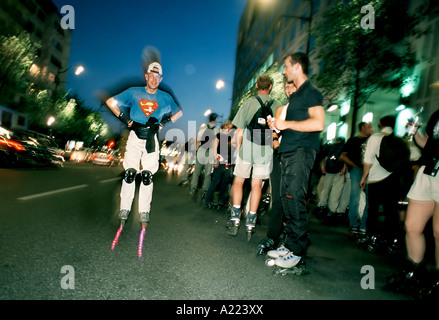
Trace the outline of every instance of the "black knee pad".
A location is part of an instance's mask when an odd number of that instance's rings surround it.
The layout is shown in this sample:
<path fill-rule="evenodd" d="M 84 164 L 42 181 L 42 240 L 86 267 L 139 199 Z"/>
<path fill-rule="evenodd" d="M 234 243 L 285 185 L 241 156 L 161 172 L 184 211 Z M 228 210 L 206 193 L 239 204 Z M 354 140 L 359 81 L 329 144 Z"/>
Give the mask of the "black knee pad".
<path fill-rule="evenodd" d="M 153 180 L 153 175 L 150 171 L 146 170 L 141 172 L 141 178 L 144 185 L 147 186 L 151 184 L 152 184 Z"/>
<path fill-rule="evenodd" d="M 126 183 L 130 184 L 134 182 L 136 178 L 137 172 L 138 171 L 132 168 L 130 168 L 126 170 L 124 175 L 124 179 Z"/>

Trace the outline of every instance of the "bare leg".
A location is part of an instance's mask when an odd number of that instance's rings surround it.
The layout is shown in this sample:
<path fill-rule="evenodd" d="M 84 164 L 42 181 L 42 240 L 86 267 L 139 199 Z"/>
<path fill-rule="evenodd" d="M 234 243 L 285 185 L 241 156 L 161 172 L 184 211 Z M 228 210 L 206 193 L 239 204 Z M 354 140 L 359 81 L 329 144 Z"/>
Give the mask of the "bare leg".
<path fill-rule="evenodd" d="M 250 211 L 255 213 L 257 212 L 261 197 L 262 191 L 262 180 L 253 178 L 252 181 L 251 191 L 250 206 Z"/>
<path fill-rule="evenodd" d="M 424 229 L 429 220 L 433 216 L 433 212 L 435 208 L 435 201 L 422 201 L 410 200 L 407 210 L 407 215 L 405 224 L 406 228 L 407 257 L 415 263 L 420 263 L 424 258 L 426 247 L 424 232 Z M 436 257 L 438 257 L 437 247 L 436 245 Z M 439 208 L 435 210 L 439 212 Z M 437 245 L 438 240 L 436 240 Z"/>

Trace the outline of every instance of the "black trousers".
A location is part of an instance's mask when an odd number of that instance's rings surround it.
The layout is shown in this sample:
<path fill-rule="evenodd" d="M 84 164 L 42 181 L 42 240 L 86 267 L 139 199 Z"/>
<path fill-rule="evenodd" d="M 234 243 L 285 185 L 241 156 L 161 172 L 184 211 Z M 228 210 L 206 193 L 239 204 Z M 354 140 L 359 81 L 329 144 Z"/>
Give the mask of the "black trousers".
<path fill-rule="evenodd" d="M 281 159 L 281 199 L 285 217 L 285 231 L 286 233 L 285 246 L 297 256 L 305 256 L 307 248 L 309 244 L 308 219 L 308 214 L 306 206 L 306 198 L 310 173 L 315 161 L 317 151 L 311 148 L 299 147 L 296 149 L 282 154 Z"/>
<path fill-rule="evenodd" d="M 229 195 L 228 188 L 232 181 L 232 169 L 230 164 L 227 169 L 225 164 L 219 164 L 219 166 L 213 170 L 211 182 L 205 196 L 204 203 L 212 203 L 216 189 L 220 184 L 219 203 L 224 205 L 228 203 Z"/>
<path fill-rule="evenodd" d="M 396 174 L 392 174 L 381 181 L 373 183 L 368 183 L 368 215 L 366 224 L 367 228 L 367 234 L 377 236 L 379 235 L 388 240 L 393 240 L 398 234 L 400 223 L 399 224 L 398 203 L 401 188 L 400 179 Z M 379 208 L 381 204 L 383 208 L 384 218 L 384 222 L 381 226 L 379 219 Z"/>
<path fill-rule="evenodd" d="M 273 166 L 271 174 L 270 173 L 271 187 L 272 207 L 270 213 L 268 222 L 268 226 L 267 237 L 268 237 L 276 241 L 281 234 L 282 230 L 282 226 L 284 218 L 284 214 L 280 195 L 280 191 L 281 171 L 280 161 L 277 156 L 273 156 Z"/>

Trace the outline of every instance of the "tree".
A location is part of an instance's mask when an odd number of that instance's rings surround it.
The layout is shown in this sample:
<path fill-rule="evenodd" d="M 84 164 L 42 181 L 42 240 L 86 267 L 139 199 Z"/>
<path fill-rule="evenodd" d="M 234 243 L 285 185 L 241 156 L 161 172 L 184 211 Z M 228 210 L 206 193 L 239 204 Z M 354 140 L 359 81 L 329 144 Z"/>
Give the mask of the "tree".
<path fill-rule="evenodd" d="M 9 105 L 13 102 L 11 98 L 18 94 L 26 94 L 27 91 L 31 83 L 30 68 L 37 56 L 37 52 L 39 45 L 31 42 L 29 34 L 25 32 L 21 32 L 16 35 L 0 35 L 0 102 Z"/>
<path fill-rule="evenodd" d="M 320 72 L 315 79 L 317 85 L 323 92 L 325 97 L 332 103 L 342 99 L 350 102 L 353 113 L 351 128 L 351 135 L 355 134 L 357 112 L 367 101 L 371 93 L 381 89 L 386 90 L 399 89 L 407 77 L 411 75 L 412 70 L 416 63 L 414 50 L 411 44 L 411 38 L 422 34 L 418 27 L 427 6 L 422 6 L 412 14 L 408 12 L 407 3 L 397 0 L 338 0 L 334 5 L 324 16 L 321 24 L 316 28 L 317 34 L 316 42 L 318 50 L 318 58 L 321 62 Z"/>

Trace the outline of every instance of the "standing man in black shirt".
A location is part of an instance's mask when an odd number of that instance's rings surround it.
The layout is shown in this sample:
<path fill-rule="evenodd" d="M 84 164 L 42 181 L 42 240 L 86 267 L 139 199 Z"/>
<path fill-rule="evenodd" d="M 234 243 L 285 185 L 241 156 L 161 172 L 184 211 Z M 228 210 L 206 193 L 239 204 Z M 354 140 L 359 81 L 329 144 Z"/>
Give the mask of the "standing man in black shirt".
<path fill-rule="evenodd" d="M 288 109 L 285 120 L 276 119 L 274 125 L 277 129 L 282 131 L 282 139 L 279 149 L 281 156 L 281 199 L 285 217 L 285 226 L 286 236 L 285 243 L 277 249 L 268 252 L 268 257 L 272 258 L 275 265 L 281 268 L 290 269 L 294 267 L 303 268 L 305 264 L 304 259 L 309 242 L 308 227 L 308 215 L 306 205 L 306 196 L 310 172 L 312 168 L 318 151 L 320 147 L 320 133 L 324 130 L 325 116 L 325 111 L 323 107 L 323 94 L 308 80 L 309 59 L 306 54 L 299 52 L 288 56 L 284 61 L 284 69 L 283 74 L 288 82 L 294 82 L 297 89 L 296 93 L 290 96 Z M 273 125 L 273 121 L 269 121 L 269 125 Z"/>

